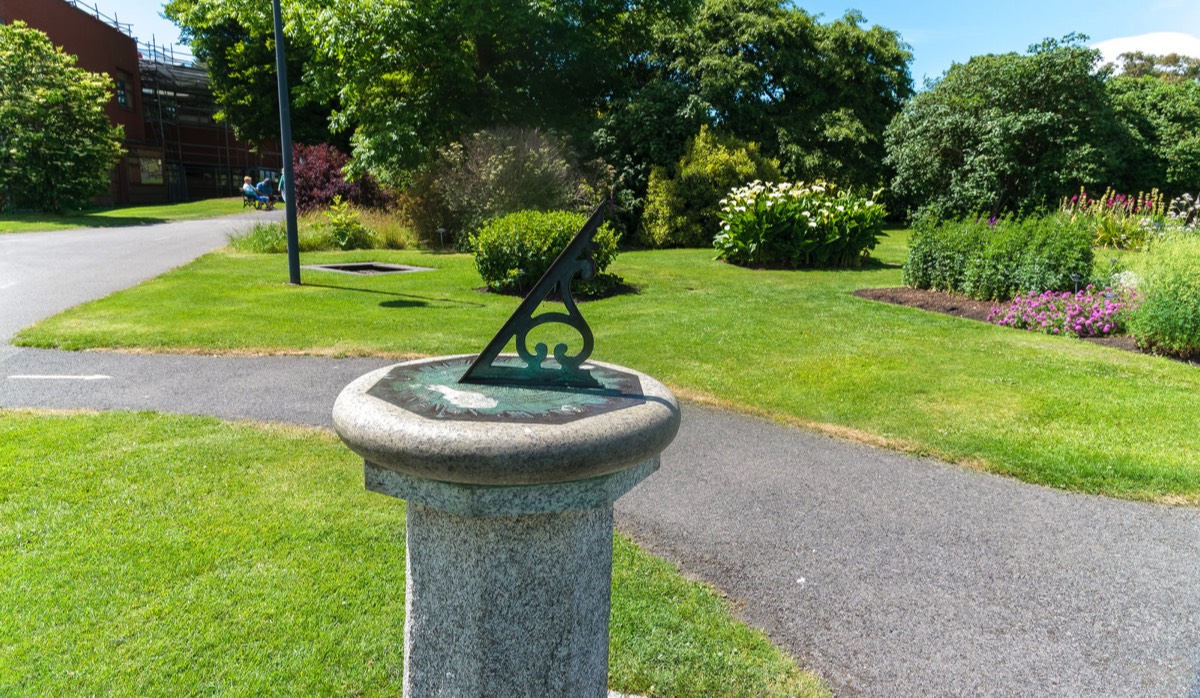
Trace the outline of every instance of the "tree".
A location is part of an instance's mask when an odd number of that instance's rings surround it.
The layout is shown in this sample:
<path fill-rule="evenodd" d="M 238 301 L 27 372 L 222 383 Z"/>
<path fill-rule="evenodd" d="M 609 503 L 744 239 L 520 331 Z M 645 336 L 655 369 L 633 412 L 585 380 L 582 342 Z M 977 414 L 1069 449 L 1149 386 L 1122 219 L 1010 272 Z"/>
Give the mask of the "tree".
<path fill-rule="evenodd" d="M 912 92 L 908 49 L 895 32 L 876 26 L 865 29 L 863 17 L 856 12 L 824 25 L 798 8 L 779 0 L 706 0 L 693 8 L 678 6 L 679 13 L 660 16 L 650 32 L 652 40 L 636 58 L 638 80 L 627 95 L 610 100 L 593 138 L 597 151 L 620 172 L 632 205 L 627 227 L 637 228 L 637 210 L 648 187 L 651 168 L 673 169 L 700 127 L 760 145 L 763 156 L 779 159 L 784 176 L 797 179 L 829 178 L 850 187 L 878 187 L 891 177 L 884 163 L 884 129 Z"/>
<path fill-rule="evenodd" d="M 56 212 L 84 207 L 90 198 L 106 190 L 110 172 L 120 156 L 123 129 L 112 126 L 104 110 L 111 97 L 111 80 L 105 75 L 92 73 L 77 67 L 75 58 L 54 46 L 45 34 L 19 21 L 0 26 L 0 208 L 28 208 Z"/>
<path fill-rule="evenodd" d="M 497 126 L 541 129 L 569 136 L 575 143 L 585 145 L 609 99 L 627 91 L 633 57 L 643 50 L 646 25 L 672 5 L 692 0 L 500 0 L 483 4 L 472 0 L 432 0 L 420 2 L 344 0 L 311 10 L 309 23 L 322 28 L 318 42 L 321 62 L 335 67 L 342 108 L 334 117 L 334 127 L 353 130 L 355 166 L 376 172 L 392 183 L 402 183 L 441 148 L 466 134 Z"/>
<path fill-rule="evenodd" d="M 913 91 L 908 66 L 911 54 L 895 32 L 876 26 L 864 30 L 864 17 L 855 11 L 825 25 L 784 0 L 707 0 L 693 19 L 672 40 L 674 47 L 673 71 L 707 107 L 712 126 L 741 139 L 760 143 L 765 154 L 779 158 L 785 175 L 803 179 L 828 178 L 846 186 L 875 187 L 884 181 L 888 173 L 883 165 L 885 128 Z"/>
<path fill-rule="evenodd" d="M 892 188 L 912 205 L 949 215 L 998 214 L 1005 212 L 1025 212 L 1044 205 L 1053 205 L 1062 195 L 1083 185 L 1104 184 L 1116 161 L 1115 145 L 1121 132 L 1105 90 L 1106 70 L 1094 71 L 1100 53 L 1083 45 L 1086 37 L 1070 34 L 1060 42 L 1050 39 L 1031 47 L 1029 53 L 979 56 L 953 66 L 931 88 L 913 97 L 887 129 L 887 162 L 897 169 Z"/>
<path fill-rule="evenodd" d="M 1169 82 L 1184 82 L 1189 81 L 1200 82 L 1200 59 L 1175 53 L 1156 55 L 1136 51 L 1122 54 L 1118 57 L 1119 74 L 1129 78 L 1149 77 L 1157 77 Z"/>
<path fill-rule="evenodd" d="M 164 14 L 178 24 L 194 53 L 207 67 L 214 98 L 220 108 L 215 117 L 229 125 L 238 138 L 255 145 L 279 142 L 280 128 L 273 21 L 270 2 L 239 0 L 171 0 L 164 6 Z M 296 142 L 319 143 L 332 141 L 343 147 L 348 147 L 348 138 L 339 138 L 329 130 L 329 120 L 337 105 L 336 91 L 316 89 L 312 78 L 319 70 L 312 38 L 304 30 L 306 24 L 299 20 L 301 13 L 295 4 L 287 3 L 295 18 L 285 22 L 287 33 L 286 61 L 288 72 L 293 136 Z"/>
<path fill-rule="evenodd" d="M 1113 174 L 1112 184 L 1125 192 L 1148 191 L 1156 187 L 1172 196 L 1200 190 L 1200 82 L 1182 81 L 1156 76 L 1136 77 L 1118 76 L 1109 80 L 1107 86 L 1116 115 L 1124 129 L 1119 156 L 1121 164 Z"/>

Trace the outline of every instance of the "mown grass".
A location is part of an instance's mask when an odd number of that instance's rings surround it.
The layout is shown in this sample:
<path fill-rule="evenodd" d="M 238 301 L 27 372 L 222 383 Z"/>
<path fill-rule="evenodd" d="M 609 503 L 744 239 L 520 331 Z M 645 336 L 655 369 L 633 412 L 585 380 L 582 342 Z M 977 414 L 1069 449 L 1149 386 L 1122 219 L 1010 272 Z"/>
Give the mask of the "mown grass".
<path fill-rule="evenodd" d="M 144 413 L 56 415 L 0 410 L 0 696 L 393 696 L 401 694 L 405 572 L 404 503 L 363 490 L 361 461 L 323 431 L 232 424 L 211 419 Z M 614 690 L 666 697 L 816 697 L 829 695 L 817 678 L 801 671 L 758 633 L 733 619 L 714 591 L 682 578 L 674 569 L 619 536 L 615 545 L 610 681 Z"/>
<path fill-rule="evenodd" d="M 596 359 L 621 363 L 657 376 L 686 398 L 728 406 L 902 450 L 931 455 L 1050 486 L 1133 499 L 1200 504 L 1200 370 L 1178 362 L 859 299 L 850 294 L 857 288 L 899 286 L 905 236 L 898 232 L 877 250 L 881 265 L 850 271 L 760 271 L 721 264 L 706 249 L 623 253 L 611 268 L 641 292 L 583 304 L 582 310 L 596 334 Z M 285 262 L 280 256 L 213 254 L 139 287 L 69 311 L 17 335 L 20 345 L 77 349 L 103 347 L 185 351 L 253 351 L 412 356 L 478 352 L 516 306 L 516 299 L 477 292 L 482 285 L 469 256 L 376 251 L 305 255 L 305 263 L 374 260 L 434 267 L 438 271 L 394 276 L 361 277 L 305 271 L 303 287 L 288 287 Z"/>
<path fill-rule="evenodd" d="M 40 232 L 78 228 L 95 228 L 146 225 L 173 221 L 203 219 L 240 213 L 244 210 L 240 198 L 222 198 L 175 204 L 140 206 L 107 209 L 60 215 L 39 213 L 0 214 L 0 233 Z"/>

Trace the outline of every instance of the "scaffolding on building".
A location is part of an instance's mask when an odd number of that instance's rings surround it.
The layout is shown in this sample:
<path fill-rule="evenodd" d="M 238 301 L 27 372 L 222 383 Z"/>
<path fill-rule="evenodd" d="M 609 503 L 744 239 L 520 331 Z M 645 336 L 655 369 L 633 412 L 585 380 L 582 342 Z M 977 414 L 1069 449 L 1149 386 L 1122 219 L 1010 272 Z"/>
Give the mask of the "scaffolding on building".
<path fill-rule="evenodd" d="M 152 35 L 150 41 L 139 40 L 133 33 L 131 25 L 106 14 L 85 0 L 65 0 L 69 4 L 97 18 L 133 39 L 137 46 L 143 116 L 146 137 L 145 141 L 127 143 L 131 152 L 140 158 L 161 153 L 161 176 L 169 202 L 238 195 L 244 175 L 258 180 L 269 174 L 279 175 L 280 152 L 255 151 L 237 139 L 228 123 L 215 118 L 218 110 L 206 67 L 185 47 L 161 43 Z"/>
<path fill-rule="evenodd" d="M 190 53 L 152 42 L 139 42 L 139 58 L 143 107 L 148 137 L 162 147 L 169 195 L 171 201 L 235 195 L 240 191 L 243 176 L 250 176 L 257 181 L 270 173 L 278 176 L 279 152 L 255 152 L 236 139 L 228 123 L 216 119 L 217 107 L 211 88 L 207 70 Z"/>

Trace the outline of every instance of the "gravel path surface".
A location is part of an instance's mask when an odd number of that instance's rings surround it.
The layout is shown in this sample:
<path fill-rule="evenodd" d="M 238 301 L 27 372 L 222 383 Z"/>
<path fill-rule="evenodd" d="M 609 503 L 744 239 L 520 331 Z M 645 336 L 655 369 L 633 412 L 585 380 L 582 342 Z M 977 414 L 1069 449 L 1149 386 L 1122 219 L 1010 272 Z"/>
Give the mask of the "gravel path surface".
<path fill-rule="evenodd" d="M 1200 698 L 1200 510 L 1142 504 L 1064 493 L 849 443 L 735 414 L 685 405 L 681 434 L 664 456 L 662 469 L 617 503 L 617 526 L 651 550 L 727 593 L 745 618 L 831 682 L 839 696 L 1170 696 Z M 22 350 L 0 344 L 0 407 L 137 409 L 328 426 L 331 402 L 346 382 L 389 361 L 300 357 L 217 357 Z M 237 219 L 142 228 L 0 236 L 0 341 L 39 318 L 154 275 L 224 243 L 224 233 Z"/>

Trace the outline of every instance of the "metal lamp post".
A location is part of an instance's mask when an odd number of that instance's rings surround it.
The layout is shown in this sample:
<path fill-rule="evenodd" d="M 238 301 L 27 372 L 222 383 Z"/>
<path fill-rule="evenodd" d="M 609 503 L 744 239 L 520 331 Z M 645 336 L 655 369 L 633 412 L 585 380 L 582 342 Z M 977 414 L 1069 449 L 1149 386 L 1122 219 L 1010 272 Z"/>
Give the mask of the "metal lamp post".
<path fill-rule="evenodd" d="M 283 165 L 283 171 L 289 276 L 289 284 L 301 285 L 299 257 L 297 217 L 292 156 L 292 136 L 290 120 L 290 102 L 286 68 L 284 39 L 280 0 L 273 0 L 273 15 L 277 70 L 277 80 L 281 137 L 281 157 Z"/>

